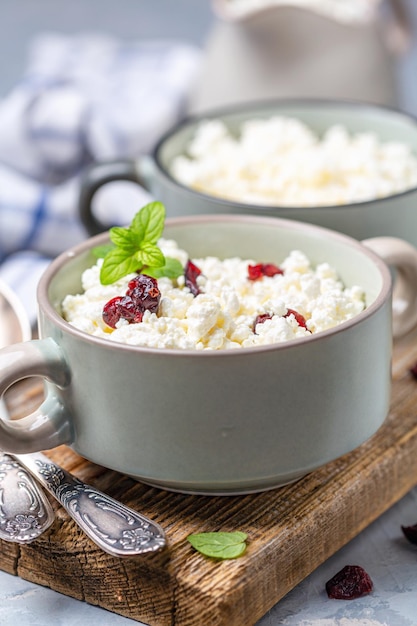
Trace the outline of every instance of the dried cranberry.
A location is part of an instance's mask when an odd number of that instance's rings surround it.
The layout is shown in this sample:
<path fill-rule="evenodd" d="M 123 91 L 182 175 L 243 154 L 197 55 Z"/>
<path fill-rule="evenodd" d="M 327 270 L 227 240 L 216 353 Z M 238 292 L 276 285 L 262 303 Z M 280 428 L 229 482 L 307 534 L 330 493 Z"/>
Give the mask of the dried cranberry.
<path fill-rule="evenodd" d="M 156 279 L 145 274 L 140 274 L 128 282 L 128 288 L 126 292 L 126 296 L 131 298 L 137 307 L 143 311 L 148 310 L 152 312 L 156 312 L 160 299 L 160 293 Z"/>
<path fill-rule="evenodd" d="M 112 328 L 116 328 L 116 324 L 120 319 L 121 315 L 117 305 L 122 300 L 122 296 L 116 296 L 106 303 L 103 309 L 102 317 L 105 323 Z"/>
<path fill-rule="evenodd" d="M 402 530 L 405 536 L 408 540 L 409 541 L 414 544 L 417 544 L 417 524 L 409 526 L 405 526 L 407 527 L 401 526 Z"/>
<path fill-rule="evenodd" d="M 253 281 L 257 280 L 263 277 L 262 264 L 258 264 L 256 265 L 248 265 L 248 278 Z"/>
<path fill-rule="evenodd" d="M 127 323 L 138 323 L 142 321 L 144 312 L 148 310 L 153 313 L 157 311 L 161 295 L 158 286 L 156 279 L 144 274 L 139 274 L 128 283 L 128 288 L 125 296 L 117 296 L 112 299 L 104 306 L 102 315 L 104 322 L 112 328 L 116 328 L 117 323 L 121 318 L 129 322 Z"/>
<path fill-rule="evenodd" d="M 307 329 L 307 324 L 305 319 L 303 315 L 292 309 L 287 309 L 287 313 L 282 317 L 288 317 L 292 314 L 294 316 L 296 320 L 298 325 Z"/>
<path fill-rule="evenodd" d="M 263 264 L 263 272 L 265 276 L 270 277 L 274 276 L 278 274 L 284 274 L 283 270 L 274 264 L 267 263 L 269 264 Z"/>
<path fill-rule="evenodd" d="M 272 319 L 272 315 L 268 313 L 264 313 L 266 314 L 259 314 L 255 319 L 253 326 L 253 332 L 257 333 L 256 332 L 256 328 L 257 324 L 261 324 L 265 322 L 267 320 Z"/>
<path fill-rule="evenodd" d="M 283 270 L 274 264 L 268 263 L 266 264 L 260 263 L 255 265 L 248 265 L 248 279 L 254 281 L 259 279 L 264 276 L 271 277 L 277 274 L 283 274 Z"/>
<path fill-rule="evenodd" d="M 409 370 L 412 375 L 416 380 L 417 378 L 417 361 Z"/>
<path fill-rule="evenodd" d="M 328 597 L 334 599 L 339 599 L 348 600 L 358 598 L 370 593 L 373 589 L 373 584 L 371 579 L 367 573 L 362 567 L 354 565 L 347 565 L 325 584 Z"/>
<path fill-rule="evenodd" d="M 197 277 L 201 274 L 201 270 L 191 261 L 189 259 L 186 265 L 184 274 L 185 280 L 185 284 L 190 290 L 193 295 L 197 296 L 200 292 L 197 282 Z"/>
<path fill-rule="evenodd" d="M 138 323 L 142 321 L 144 311 L 132 297 L 128 296 L 124 296 L 116 305 L 120 313 L 120 317 L 129 322 L 130 323 Z"/>

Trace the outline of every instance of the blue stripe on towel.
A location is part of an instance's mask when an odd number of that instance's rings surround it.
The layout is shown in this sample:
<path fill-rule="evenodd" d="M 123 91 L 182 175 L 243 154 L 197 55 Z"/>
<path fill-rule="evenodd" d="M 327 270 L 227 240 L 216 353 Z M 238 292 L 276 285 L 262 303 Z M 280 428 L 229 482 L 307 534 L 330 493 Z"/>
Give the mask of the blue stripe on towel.
<path fill-rule="evenodd" d="M 35 239 L 38 232 L 41 227 L 47 216 L 46 203 L 48 193 L 45 188 L 41 191 L 39 204 L 35 208 L 32 217 L 32 222 L 31 227 L 21 245 L 21 249 L 30 249 Z"/>

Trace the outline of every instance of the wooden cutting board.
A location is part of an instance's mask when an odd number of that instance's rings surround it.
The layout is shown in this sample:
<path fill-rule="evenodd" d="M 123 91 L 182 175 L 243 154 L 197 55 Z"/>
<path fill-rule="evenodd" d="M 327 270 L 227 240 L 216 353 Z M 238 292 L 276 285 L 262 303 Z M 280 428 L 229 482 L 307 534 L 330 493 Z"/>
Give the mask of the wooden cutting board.
<path fill-rule="evenodd" d="M 213 497 L 182 495 L 155 489 L 86 461 L 64 446 L 46 454 L 79 477 L 155 520 L 166 530 L 169 548 L 159 553 L 128 559 L 116 559 L 99 550 L 54 501 L 56 520 L 47 532 L 34 542 L 24 546 L 0 541 L 0 566 L 3 570 L 70 596 L 153 626 L 251 626 L 298 583 L 417 484 L 417 382 L 408 370 L 417 360 L 417 331 L 396 344 L 394 352 L 392 402 L 389 416 L 377 434 L 359 448 L 289 486 L 264 493 L 238 497 Z M 230 531 L 239 530 L 248 533 L 247 553 L 237 560 L 219 561 L 209 560 L 193 550 L 186 538 L 189 533 L 219 530 Z M 10 410 L 17 416 L 39 404 L 42 394 L 40 386 L 27 382 L 16 385 L 7 397 Z"/>

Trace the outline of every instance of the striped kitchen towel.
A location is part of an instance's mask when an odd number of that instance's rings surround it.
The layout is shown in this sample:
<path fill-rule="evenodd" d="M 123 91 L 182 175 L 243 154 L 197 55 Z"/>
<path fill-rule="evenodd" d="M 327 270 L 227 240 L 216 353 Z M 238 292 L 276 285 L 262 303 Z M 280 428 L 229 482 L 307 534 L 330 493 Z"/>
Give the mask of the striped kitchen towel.
<path fill-rule="evenodd" d="M 39 271 L 48 260 L 86 237 L 86 233 L 78 218 L 77 204 L 80 180 L 84 168 L 95 161 L 132 157 L 149 152 L 161 134 L 186 114 L 188 95 L 200 66 L 201 50 L 187 43 L 172 41 L 125 41 L 101 34 L 64 35 L 56 33 L 46 33 L 38 36 L 30 46 L 26 72 L 15 88 L 0 101 L 0 277 L 19 293 L 24 282 L 22 276 L 37 282 Z M 120 215 L 127 221 L 150 196 L 128 183 L 114 183 L 103 188 L 97 198 L 97 212 L 112 222 L 120 222 Z M 31 298 L 22 298 L 33 313 L 33 289 L 26 289 Z"/>

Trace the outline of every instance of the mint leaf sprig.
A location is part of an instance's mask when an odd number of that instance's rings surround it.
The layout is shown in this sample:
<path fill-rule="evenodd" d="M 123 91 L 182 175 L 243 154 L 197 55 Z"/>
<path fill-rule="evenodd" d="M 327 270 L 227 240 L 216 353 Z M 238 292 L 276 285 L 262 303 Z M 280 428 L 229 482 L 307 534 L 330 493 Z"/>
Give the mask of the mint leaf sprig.
<path fill-rule="evenodd" d="M 212 532 L 192 534 L 186 538 L 197 551 L 206 556 L 217 559 L 232 559 L 240 557 L 246 550 L 246 544 L 247 534 L 239 531 L 233 532 Z"/>
<path fill-rule="evenodd" d="M 164 256 L 162 250 L 158 247 L 157 243 L 163 232 L 165 220 L 165 206 L 160 202 L 155 201 L 148 204 L 135 214 L 129 227 L 112 227 L 109 232 L 112 245 L 100 246 L 94 249 L 95 256 L 104 258 L 100 273 L 100 280 L 103 285 L 111 284 L 131 273 L 144 273 L 155 278 L 166 276 L 174 279 L 183 274 L 183 269 L 181 264 L 178 260 Z"/>

